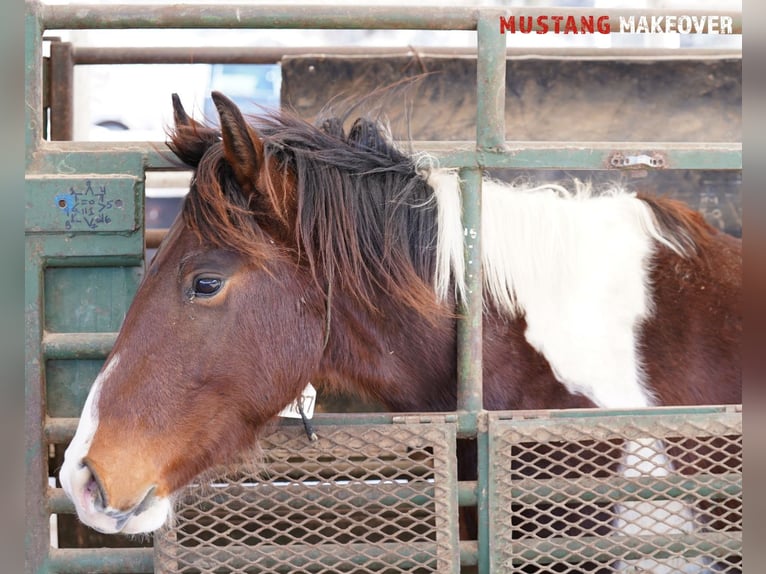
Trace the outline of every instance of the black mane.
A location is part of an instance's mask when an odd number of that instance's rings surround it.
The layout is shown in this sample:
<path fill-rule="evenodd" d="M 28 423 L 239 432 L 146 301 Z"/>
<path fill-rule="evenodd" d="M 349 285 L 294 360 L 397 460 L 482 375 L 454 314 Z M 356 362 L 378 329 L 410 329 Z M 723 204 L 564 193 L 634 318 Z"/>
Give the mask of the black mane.
<path fill-rule="evenodd" d="M 431 188 L 411 157 L 402 153 L 385 134 L 381 123 L 365 118 L 356 119 L 346 135 L 341 117 L 326 118 L 317 127 L 285 111 L 251 118 L 251 125 L 263 143 L 263 163 L 270 178 L 293 176 L 295 201 L 291 224 L 298 256 L 308 265 L 319 282 L 341 286 L 373 309 L 376 293 L 382 291 L 423 312 L 433 312 L 436 301 L 431 283 L 435 269 L 437 230 L 437 208 Z M 243 196 L 223 156 L 221 144 L 212 128 L 195 129 L 196 140 L 190 130 L 177 130 L 172 136 L 171 147 L 179 158 L 197 169 L 183 209 L 184 219 L 204 237 L 246 254 L 262 253 L 264 220 L 270 206 Z"/>

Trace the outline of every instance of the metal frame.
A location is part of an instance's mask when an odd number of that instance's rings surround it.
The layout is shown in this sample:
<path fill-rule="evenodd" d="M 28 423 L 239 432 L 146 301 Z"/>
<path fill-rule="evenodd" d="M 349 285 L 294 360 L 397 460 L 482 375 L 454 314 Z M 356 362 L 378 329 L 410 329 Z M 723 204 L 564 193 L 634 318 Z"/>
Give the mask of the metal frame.
<path fill-rule="evenodd" d="M 505 37 L 498 33 L 498 17 L 507 13 L 500 9 L 468 7 L 411 10 L 404 7 L 341 7 L 198 4 L 166 6 L 44 5 L 28 0 L 26 18 L 26 137 L 27 203 L 39 200 L 42 184 L 69 169 L 96 179 L 118 175 L 135 178 L 133 209 L 141 211 L 144 171 L 176 168 L 149 143 L 94 143 L 44 140 L 43 106 L 42 35 L 47 30 L 97 28 L 310 28 L 476 30 L 478 67 L 477 133 L 475 142 L 414 142 L 414 148 L 434 153 L 443 165 L 459 168 L 462 180 L 464 227 L 471 240 L 466 242 L 466 282 L 468 297 L 458 329 L 458 409 L 455 413 L 399 416 L 383 413 L 369 415 L 319 416 L 317 424 L 362 424 L 440 421 L 455 424 L 458 436 L 478 440 L 478 482 L 459 485 L 462 504 L 477 503 L 480 528 L 477 544 L 460 543 L 462 563 L 477 564 L 480 573 L 490 572 L 489 458 L 490 454 L 489 415 L 482 407 L 482 358 L 481 179 L 484 168 L 499 167 L 522 169 L 613 169 L 615 155 L 660 154 L 665 168 L 739 170 L 742 165 L 740 143 L 671 144 L 652 142 L 533 142 L 506 142 L 505 137 Z M 116 333 L 46 333 L 44 311 L 44 274 L 51 265 L 139 265 L 143 246 L 143 226 L 98 235 L 98 249 L 86 235 L 68 234 L 66 249 L 60 246 L 45 225 L 36 229 L 28 220 L 26 288 L 26 332 L 27 572 L 152 571 L 152 549 L 110 549 L 76 550 L 51 549 L 49 545 L 49 514 L 73 510 L 60 490 L 48 488 L 47 450 L 50 442 L 66 442 L 74 433 L 76 418 L 50 418 L 46 408 L 45 360 L 70 358 L 95 359 L 106 357 Z M 711 12 L 734 17 L 735 30 L 741 33 L 741 13 Z M 545 8 L 519 10 L 520 15 L 545 14 Z M 63 72 L 51 81 L 64 84 L 72 80 Z M 67 139 L 72 130 L 52 133 L 53 139 Z M 609 10 L 610 17 L 639 12 L 628 10 Z M 593 11 L 568 7 L 567 12 L 575 15 Z M 692 412 L 719 412 L 714 408 L 701 408 Z M 59 74 L 58 65 L 50 74 Z"/>

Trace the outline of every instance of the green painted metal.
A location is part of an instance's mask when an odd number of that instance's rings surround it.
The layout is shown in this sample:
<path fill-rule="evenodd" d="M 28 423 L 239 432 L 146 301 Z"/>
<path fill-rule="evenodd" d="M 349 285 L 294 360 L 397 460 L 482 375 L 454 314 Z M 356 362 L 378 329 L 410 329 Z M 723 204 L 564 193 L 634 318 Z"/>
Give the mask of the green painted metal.
<path fill-rule="evenodd" d="M 35 188 L 35 192 L 27 195 L 26 214 L 26 229 L 30 232 L 63 232 L 67 231 L 122 232 L 132 232 L 139 228 L 142 215 L 137 209 L 143 190 L 140 179 L 134 176 L 126 176 L 111 174 L 77 175 L 45 174 L 28 176 L 27 185 Z"/>
<path fill-rule="evenodd" d="M 482 340 L 483 298 L 482 294 L 483 272 L 481 261 L 481 172 L 476 169 L 463 169 L 460 173 L 464 237 L 465 275 L 465 300 L 461 306 L 460 313 L 463 319 L 458 324 L 458 408 L 471 414 L 480 412 L 483 408 L 481 383 L 482 375 Z M 470 428 L 460 430 L 470 433 L 475 432 L 476 423 L 474 418 Z"/>
<path fill-rule="evenodd" d="M 630 171 L 611 166 L 609 160 L 615 152 L 625 155 L 660 154 L 665 158 L 664 167 L 646 169 L 671 170 L 742 170 L 742 147 L 741 143 L 723 142 L 695 143 L 691 142 L 521 142 L 506 140 L 501 151 L 489 149 L 476 150 L 476 142 L 460 141 L 443 142 L 427 141 L 416 141 L 412 143 L 414 151 L 431 153 L 443 167 L 508 168 L 530 170 L 548 170 L 553 169 Z M 125 154 L 141 158 L 147 169 L 156 170 L 178 170 L 178 165 L 166 150 L 164 144 L 159 142 L 41 142 L 41 150 L 54 158 L 57 154 L 75 155 L 84 154 Z"/>
<path fill-rule="evenodd" d="M 508 16 L 508 11 L 503 9 L 447 6 L 415 11 L 406 6 L 364 6 L 266 5 L 226 5 L 212 3 L 208 4 L 161 6 L 139 6 L 131 5 L 101 6 L 89 4 L 71 5 L 71 9 L 56 5 L 45 6 L 43 21 L 50 28 L 70 29 L 101 28 L 333 28 L 358 29 L 475 30 L 478 19 L 483 16 L 494 23 L 494 29 L 500 34 L 500 16 Z M 732 33 L 742 33 L 742 20 L 740 12 L 713 10 L 662 10 L 663 15 L 726 16 L 732 18 Z M 613 32 L 619 33 L 618 20 L 620 16 L 635 16 L 646 12 L 628 9 L 610 9 L 603 12 L 613 20 Z M 529 16 L 550 15 L 550 8 L 523 8 L 512 11 L 517 16 Z M 567 8 L 566 13 L 576 17 L 593 15 L 594 10 L 589 8 Z"/>
<path fill-rule="evenodd" d="M 44 571 L 52 573 L 71 574 L 91 574 L 95 572 L 102 574 L 121 574 L 125 573 L 136 574 L 150 574 L 154 572 L 153 561 L 153 552 L 151 548 L 98 548 L 94 549 L 52 549 Z"/>

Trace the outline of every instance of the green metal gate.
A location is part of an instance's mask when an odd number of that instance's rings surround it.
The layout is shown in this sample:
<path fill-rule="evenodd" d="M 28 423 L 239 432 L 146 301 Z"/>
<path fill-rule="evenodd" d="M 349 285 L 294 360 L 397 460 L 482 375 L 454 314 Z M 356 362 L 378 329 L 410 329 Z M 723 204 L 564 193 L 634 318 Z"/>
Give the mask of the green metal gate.
<path fill-rule="evenodd" d="M 506 40 L 497 29 L 502 10 L 480 8 L 314 7 L 194 5 L 154 6 L 43 5 L 28 1 L 26 20 L 26 326 L 27 572 L 371 572 L 456 572 L 475 565 L 479 572 L 567 572 L 569 568 L 651 556 L 658 561 L 714 555 L 734 569 L 741 568 L 741 410 L 737 407 L 676 408 L 637 413 L 574 412 L 490 413 L 482 409 L 482 289 L 480 213 L 482 172 L 485 168 L 610 170 L 645 160 L 645 168 L 741 170 L 741 145 L 732 143 L 647 143 L 507 142 L 504 123 Z M 174 168 L 149 144 L 102 144 L 46 141 L 43 101 L 42 33 L 50 29 L 172 27 L 402 29 L 475 30 L 477 37 L 477 131 L 475 143 L 422 142 L 422 148 L 437 155 L 443 166 L 459 167 L 464 185 L 464 228 L 476 230 L 476 239 L 467 246 L 468 317 L 459 324 L 459 383 L 457 412 L 438 414 L 319 415 L 320 440 L 311 446 L 301 439 L 300 428 L 287 426 L 266 440 L 264 467 L 237 466 L 204 484 L 193 485 L 181 499 L 176 524 L 154 537 L 154 548 L 52 548 L 50 541 L 50 515 L 74 512 L 61 489 L 50 486 L 49 450 L 71 439 L 86 392 L 111 346 L 140 277 L 144 247 L 144 184 L 146 171 Z M 679 469 L 690 454 L 706 462 L 702 474 L 624 478 L 606 471 L 588 454 L 617 442 L 663 441 Z M 701 505 L 707 517 L 698 533 L 671 529 L 666 535 L 605 536 L 603 529 L 615 520 L 614 505 L 636 508 L 643 502 L 654 508 L 686 501 Z M 478 481 L 458 482 L 455 463 L 457 438 L 475 440 L 478 446 Z M 479 527 L 477 541 L 458 540 L 458 507 L 476 506 Z M 531 456 L 562 472 L 523 470 Z M 606 516 L 583 524 L 566 524 L 574 515 Z M 741 17 L 734 15 L 735 29 L 741 30 Z"/>

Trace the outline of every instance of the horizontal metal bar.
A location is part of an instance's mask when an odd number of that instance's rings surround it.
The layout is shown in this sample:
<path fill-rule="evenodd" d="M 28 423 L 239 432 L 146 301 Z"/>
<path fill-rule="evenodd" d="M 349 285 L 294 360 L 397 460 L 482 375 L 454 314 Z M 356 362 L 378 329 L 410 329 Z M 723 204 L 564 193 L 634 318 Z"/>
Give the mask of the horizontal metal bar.
<path fill-rule="evenodd" d="M 578 537 L 532 538 L 511 542 L 509 548 L 503 553 L 514 556 L 513 563 L 517 564 L 532 561 L 538 564 L 547 564 L 557 560 L 573 564 L 585 561 L 610 562 L 618 557 L 622 560 L 635 560 L 650 557 L 660 560 L 679 554 L 688 557 L 704 555 L 724 557 L 729 553 L 742 553 L 742 532 L 697 532 L 696 533 L 670 536 L 600 536 Z"/>
<path fill-rule="evenodd" d="M 57 488 L 49 487 L 47 493 L 47 503 L 48 511 L 52 514 L 75 514 L 75 507 L 73 502 L 68 497 L 62 488 Z"/>
<path fill-rule="evenodd" d="M 169 229 L 165 228 L 159 229 L 145 229 L 145 245 L 147 249 L 154 249 L 158 248 L 162 241 L 168 233 Z"/>
<path fill-rule="evenodd" d="M 417 542 L 385 543 L 309 544 L 295 544 L 277 545 L 261 544 L 249 546 L 238 544 L 234 544 L 218 547 L 210 545 L 197 547 L 171 544 L 165 549 L 160 541 L 159 552 L 169 554 L 168 560 L 182 564 L 225 564 L 227 569 L 242 570 L 255 565 L 270 572 L 293 573 L 295 566 L 292 561 L 297 554 L 306 560 L 300 571 L 313 572 L 325 572 L 329 568 L 350 563 L 364 566 L 366 570 L 375 571 L 394 564 L 403 570 L 416 569 L 419 565 L 436 564 L 438 551 L 437 543 Z"/>
<path fill-rule="evenodd" d="M 476 506 L 478 499 L 478 485 L 477 481 L 458 481 L 458 506 L 465 507 Z"/>
<path fill-rule="evenodd" d="M 74 504 L 68 497 L 62 488 L 48 488 L 47 497 L 48 510 L 52 514 L 75 514 L 75 509 Z M 476 481 L 462 481 L 458 483 L 458 505 L 464 507 L 475 506 L 477 501 L 477 485 Z M 394 502 L 401 504 L 404 501 L 402 496 L 398 496 Z M 322 485 L 308 486 L 307 489 L 320 489 Z M 263 497 L 261 487 L 258 488 L 258 497 Z M 433 494 L 432 488 L 428 493 L 432 498 Z M 418 499 L 414 499 L 413 502 L 418 502 Z M 303 504 L 300 501 L 295 504 Z"/>
<path fill-rule="evenodd" d="M 510 16 L 510 11 L 502 8 L 485 8 L 445 6 L 423 7 L 413 11 L 411 5 L 387 6 L 246 5 L 211 4 L 98 5 L 86 4 L 58 5 L 42 5 L 40 9 L 43 29 L 77 29 L 184 28 L 188 29 L 209 28 L 232 28 L 357 29 L 471 30 L 475 30 L 480 13 L 486 17 L 498 19 L 498 34 L 500 34 L 500 16 Z M 708 16 L 728 17 L 732 19 L 732 32 L 740 35 L 742 30 L 742 11 L 657 9 L 649 10 L 580 8 L 562 7 L 555 10 L 556 14 L 575 17 L 609 16 L 612 33 L 620 33 L 619 17 L 664 16 Z M 537 17 L 554 15 L 551 8 L 514 8 L 513 15 L 517 17 L 532 17 L 538 30 Z"/>
<path fill-rule="evenodd" d="M 533 505 L 540 503 L 557 503 L 572 502 L 576 500 L 592 503 L 605 502 L 623 502 L 627 500 L 663 500 L 679 498 L 691 495 L 712 499 L 720 499 L 740 496 L 742 492 L 742 473 L 731 473 L 723 475 L 699 474 L 691 475 L 643 476 L 632 478 L 626 478 L 616 475 L 597 479 L 587 478 L 563 479 L 559 478 L 545 479 L 523 479 L 514 482 L 511 491 L 511 498 L 520 504 Z"/>
<path fill-rule="evenodd" d="M 631 155 L 649 152 L 666 156 L 662 170 L 738 170 L 742 169 L 742 144 L 737 142 L 670 143 L 666 142 L 614 142 L 506 141 L 503 152 L 477 151 L 473 141 L 414 141 L 411 146 L 417 151 L 433 154 L 442 167 L 465 167 L 507 168 L 531 170 L 607 170 L 621 171 L 610 164 L 610 156 L 616 152 Z M 148 169 L 161 170 L 176 170 L 183 169 L 167 150 L 160 149 L 165 145 L 157 142 L 46 142 L 41 142 L 41 148 L 48 152 L 99 151 L 105 147 L 114 152 L 144 152 Z"/>
<path fill-rule="evenodd" d="M 629 479 L 618 476 L 601 479 L 597 482 L 590 478 L 582 479 L 525 479 L 515 482 L 510 495 L 519 504 L 532 505 L 539 503 L 563 503 L 577 500 L 590 503 L 609 502 L 626 502 L 625 492 L 632 494 L 630 499 L 661 500 L 680 498 L 691 495 L 714 500 L 740 496 L 742 492 L 742 474 L 731 473 L 726 475 L 699 474 L 692 477 L 671 475 L 664 477 L 643 476 Z M 433 497 L 433 488 L 427 488 L 421 493 L 411 493 L 412 487 L 403 487 L 393 493 L 380 492 L 371 486 L 370 491 L 364 495 L 367 504 L 377 501 L 383 504 L 392 505 L 410 502 L 417 505 L 427 504 Z M 74 513 L 74 506 L 61 488 L 49 488 L 48 493 L 48 506 L 51 513 Z M 458 485 L 458 505 L 463 507 L 476 506 L 477 500 L 477 481 L 460 481 Z M 271 504 L 264 500 L 278 500 L 278 489 L 262 484 L 249 502 L 256 507 L 262 504 Z M 328 495 L 327 490 L 334 487 L 327 485 L 314 485 L 304 487 L 310 493 L 315 493 L 316 497 Z M 236 496 L 243 500 L 250 500 L 244 493 L 231 494 L 227 489 L 221 489 L 221 495 Z M 303 505 L 302 499 L 295 502 L 296 506 Z M 271 494 L 264 488 L 275 490 Z M 282 500 L 287 505 L 290 500 Z"/>
<path fill-rule="evenodd" d="M 457 167 L 475 160 L 482 167 L 536 170 L 621 170 L 613 166 L 610 159 L 618 153 L 626 156 L 644 154 L 664 156 L 662 170 L 673 169 L 742 170 L 742 147 L 740 143 L 598 142 L 509 142 L 502 151 L 462 152 L 446 152 L 441 154 L 432 146 L 437 157 L 443 165 Z M 445 147 L 443 143 L 438 147 Z"/>
<path fill-rule="evenodd" d="M 106 47 L 72 46 L 74 65 L 171 64 L 275 64 L 285 58 L 318 56 L 331 58 L 338 57 L 364 56 L 368 58 L 381 57 L 455 58 L 476 58 L 477 49 L 468 47 L 428 46 L 387 47 L 370 46 L 262 47 L 195 46 L 181 47 Z M 525 59 L 608 60 L 618 59 L 627 60 L 654 61 L 658 60 L 741 59 L 742 49 L 666 48 L 591 48 L 584 48 L 506 48 L 506 58 L 514 60 Z"/>
<path fill-rule="evenodd" d="M 477 541 L 469 540 L 459 540 L 460 562 L 461 566 L 476 566 L 478 563 L 478 545 Z"/>
<path fill-rule="evenodd" d="M 595 419 L 607 416 L 624 415 L 646 417 L 672 415 L 707 415 L 717 413 L 736 413 L 731 409 L 737 406 L 723 406 L 675 407 L 658 407 L 636 411 L 621 411 L 594 409 L 582 409 L 558 411 L 492 411 L 489 416 L 495 420 L 512 420 L 516 421 L 525 419 L 538 420 L 550 419 L 554 421 L 558 419 L 580 417 L 587 419 Z M 321 426 L 393 424 L 399 421 L 401 415 L 394 413 L 377 412 L 379 413 L 316 413 L 313 419 L 317 432 L 321 432 Z M 67 443 L 74 435 L 79 418 L 48 418 L 45 424 L 45 433 L 48 440 L 53 443 Z M 441 413 L 447 422 L 456 422 L 460 427 L 460 420 L 469 414 L 459 412 Z M 284 419 L 281 424 L 287 426 L 299 426 L 303 424 L 300 420 Z M 437 413 L 423 413 L 424 416 L 435 416 Z M 418 413 L 407 414 L 410 419 Z M 633 418 L 633 423 L 638 422 Z"/>
<path fill-rule="evenodd" d="M 44 29 L 156 29 L 169 28 L 192 29 L 208 28 L 317 29 L 404 29 L 427 30 L 475 30 L 478 12 L 477 8 L 444 6 L 437 9 L 420 8 L 414 11 L 411 6 L 372 6 L 264 5 L 211 3 L 207 4 L 152 4 L 132 5 L 128 4 L 108 5 L 81 4 L 63 5 L 41 5 L 42 25 Z"/>
<path fill-rule="evenodd" d="M 120 574 L 124 573 L 137 574 L 150 574 L 154 572 L 153 557 L 155 551 L 151 548 L 101 548 L 79 549 L 63 549 L 51 548 L 48 561 L 49 571 L 53 573 L 80 574 L 89 574 L 95 572 L 102 574 Z"/>
<path fill-rule="evenodd" d="M 490 419 L 501 421 L 571 419 L 621 416 L 642 417 L 681 415 L 736 414 L 742 414 L 742 405 L 737 403 L 732 405 L 705 405 L 683 406 L 659 406 L 637 409 L 604 409 L 592 408 L 562 409 L 558 410 L 552 409 L 508 411 L 490 411 Z"/>
<path fill-rule="evenodd" d="M 111 350 L 117 337 L 117 332 L 106 332 L 102 333 L 45 333 L 41 343 L 43 356 L 48 359 L 94 359 L 105 358 Z"/>

